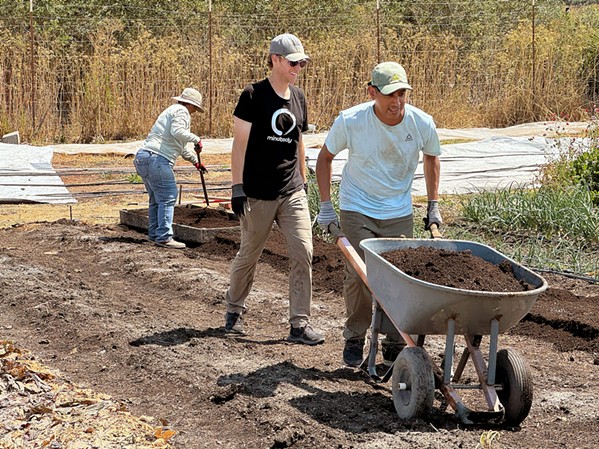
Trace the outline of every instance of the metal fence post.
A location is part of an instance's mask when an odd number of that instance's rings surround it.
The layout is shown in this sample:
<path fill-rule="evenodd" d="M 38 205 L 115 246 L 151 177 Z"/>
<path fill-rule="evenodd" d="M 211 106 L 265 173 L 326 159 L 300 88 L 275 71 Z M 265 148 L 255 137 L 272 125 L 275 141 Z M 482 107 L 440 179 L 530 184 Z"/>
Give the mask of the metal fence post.
<path fill-rule="evenodd" d="M 535 34 L 535 0 L 532 0 L 532 37 L 532 63 L 531 84 L 532 82 L 531 89 L 532 98 L 533 114 L 534 118 L 536 119 L 537 104 L 536 85 L 536 57 Z"/>
<path fill-rule="evenodd" d="M 212 137 L 213 125 L 213 76 L 212 53 L 212 0 L 208 0 L 208 23 L 209 45 L 209 84 L 208 88 L 209 108 L 209 121 L 208 134 Z"/>
<path fill-rule="evenodd" d="M 380 52 L 380 0 L 377 0 L 376 5 L 376 25 L 377 31 L 376 29 L 377 39 L 377 63 L 381 63 Z"/>
<path fill-rule="evenodd" d="M 36 126 L 36 103 L 35 72 L 34 49 L 34 40 L 33 17 L 33 0 L 30 0 L 29 16 L 30 38 L 30 59 L 31 81 L 31 100 L 32 122 L 32 135 L 35 134 Z"/>

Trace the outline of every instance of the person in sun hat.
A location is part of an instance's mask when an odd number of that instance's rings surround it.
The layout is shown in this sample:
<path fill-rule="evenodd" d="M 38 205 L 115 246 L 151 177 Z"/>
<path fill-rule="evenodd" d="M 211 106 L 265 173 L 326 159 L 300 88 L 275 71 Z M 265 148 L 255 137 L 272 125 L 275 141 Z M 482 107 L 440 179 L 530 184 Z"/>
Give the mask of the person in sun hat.
<path fill-rule="evenodd" d="M 163 247 L 181 249 L 187 247 L 184 243 L 174 240 L 172 228 L 174 209 L 178 193 L 173 168 L 179 156 L 190 162 L 199 170 L 206 172 L 205 167 L 200 163 L 198 155 L 202 149 L 201 138 L 190 131 L 191 121 L 191 114 L 197 111 L 204 112 L 202 94 L 193 88 L 185 88 L 181 94 L 171 98 L 177 102 L 168 107 L 158 116 L 145 141 L 136 154 L 134 161 L 137 173 L 141 176 L 149 196 L 148 221 L 148 238 L 157 245 Z M 186 145 L 190 142 L 194 144 L 194 151 L 189 150 Z"/>
<path fill-rule="evenodd" d="M 425 229 L 434 223 L 440 226 L 442 221 L 438 206 L 438 190 L 440 174 L 440 144 L 433 118 L 421 110 L 407 103 L 408 94 L 412 89 L 403 66 L 395 62 L 382 62 L 374 68 L 367 89 L 371 101 L 357 105 L 341 112 L 335 120 L 319 153 L 316 166 L 316 174 L 321 200 L 317 221 L 327 233 L 332 222 L 338 226 L 360 256 L 364 259 L 364 252 L 358 245 L 365 238 L 413 236 L 413 221 L 411 188 L 420 153 L 422 153 L 428 205 Z M 345 339 L 343 358 L 347 366 L 359 366 L 363 361 L 363 351 L 366 333 L 371 324 L 373 302 L 370 292 L 355 270 L 347 262 L 344 285 L 347 318 L 343 335 Z M 339 218 L 331 202 L 330 190 L 333 158 L 347 147 L 348 159 L 343 170 L 339 193 Z M 387 334 L 382 343 L 383 359 L 388 366 L 406 344 L 398 333 Z"/>
<path fill-rule="evenodd" d="M 310 59 L 297 36 L 287 33 L 276 36 L 270 43 L 268 58 L 270 73 L 267 78 L 245 87 L 234 111 L 234 137 L 231 156 L 232 186 L 231 206 L 234 212 L 240 219 L 241 231 L 241 245 L 230 269 L 230 284 L 226 294 L 225 332 L 241 334 L 245 332 L 243 319 L 246 308 L 245 303 L 252 286 L 257 263 L 275 221 L 285 237 L 288 245 L 290 266 L 289 281 L 289 317 L 290 331 L 287 341 L 311 345 L 322 343 L 325 338 L 309 324 L 312 293 L 312 258 L 313 252 L 311 223 L 305 187 L 306 181 L 305 154 L 302 133 L 308 129 L 307 108 L 303 91 L 294 84 Z"/>

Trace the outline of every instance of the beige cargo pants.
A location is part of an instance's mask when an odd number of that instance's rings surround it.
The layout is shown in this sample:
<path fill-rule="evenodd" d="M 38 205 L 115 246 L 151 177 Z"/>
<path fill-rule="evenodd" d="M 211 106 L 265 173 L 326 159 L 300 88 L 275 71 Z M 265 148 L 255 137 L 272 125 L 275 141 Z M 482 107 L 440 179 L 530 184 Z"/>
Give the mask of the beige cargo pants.
<path fill-rule="evenodd" d="M 270 201 L 248 198 L 249 207 L 241 218 L 241 241 L 240 248 L 232 264 L 230 272 L 230 285 L 226 293 L 227 312 L 243 313 L 246 307 L 245 302 L 253 284 L 256 265 L 275 221 L 286 238 L 290 265 L 289 284 L 289 323 L 294 327 L 301 327 L 309 322 L 312 294 L 312 266 L 313 248 L 311 224 L 306 193 L 301 190 L 289 196 Z"/>

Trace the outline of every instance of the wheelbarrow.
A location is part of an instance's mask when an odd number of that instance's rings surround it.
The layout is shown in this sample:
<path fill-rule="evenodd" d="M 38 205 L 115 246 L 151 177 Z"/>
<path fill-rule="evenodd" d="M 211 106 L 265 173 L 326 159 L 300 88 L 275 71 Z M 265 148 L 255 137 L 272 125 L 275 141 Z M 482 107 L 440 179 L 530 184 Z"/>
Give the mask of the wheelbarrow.
<path fill-rule="evenodd" d="M 432 410 L 436 389 L 442 393 L 444 400 L 442 407 L 451 406 L 463 424 L 501 423 L 517 427 L 527 416 L 532 405 L 533 387 L 531 370 L 522 356 L 512 349 L 498 349 L 498 335 L 513 326 L 526 315 L 538 297 L 549 286 L 543 278 L 486 245 L 469 241 L 430 239 L 376 238 L 363 240 L 360 244 L 365 253 L 364 263 L 347 239 L 332 229 L 332 233 L 345 256 L 372 292 L 374 307 L 368 356 L 361 367 L 377 382 L 385 382 L 392 378 L 392 392 L 394 405 L 399 418 L 406 419 L 425 417 Z M 451 251 L 471 251 L 473 255 L 496 265 L 506 262 L 511 265 L 515 278 L 530 284 L 531 290 L 515 292 L 490 292 L 467 290 L 434 284 L 411 277 L 384 259 L 381 254 L 394 249 L 429 247 Z M 385 333 L 394 328 L 404 338 L 407 347 L 401 351 L 391 367 L 381 376 L 377 372 L 376 361 L 379 333 Z M 441 366 L 437 366 L 424 348 L 426 335 L 445 335 L 445 348 Z M 456 391 L 462 389 L 481 390 L 486 400 L 487 410 L 472 410 L 465 405 Z M 469 358 L 475 366 L 479 384 L 459 383 Z M 456 336 L 462 334 L 466 345 L 457 365 L 453 362 Z M 487 362 L 480 348 L 483 336 L 489 336 Z"/>

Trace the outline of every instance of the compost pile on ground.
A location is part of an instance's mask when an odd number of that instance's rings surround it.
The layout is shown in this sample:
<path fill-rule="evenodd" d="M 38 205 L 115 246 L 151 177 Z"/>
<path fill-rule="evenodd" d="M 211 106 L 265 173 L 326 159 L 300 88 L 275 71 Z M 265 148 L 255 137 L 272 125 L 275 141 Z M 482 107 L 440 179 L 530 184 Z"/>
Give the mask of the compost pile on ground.
<path fill-rule="evenodd" d="M 174 217 L 173 222 L 177 224 L 182 225 L 200 228 L 222 228 L 238 226 L 239 222 L 234 214 L 217 208 L 209 207 L 201 207 L 189 205 L 174 207 Z M 137 213 L 147 216 L 149 210 L 145 209 L 138 209 Z"/>
<path fill-rule="evenodd" d="M 461 289 L 492 292 L 513 292 L 529 290 L 529 286 L 515 278 L 510 263 L 496 265 L 486 261 L 480 257 L 473 255 L 471 251 L 450 251 L 443 249 L 422 246 L 417 248 L 404 248 L 385 252 L 381 254 L 383 258 L 409 276 L 434 284 Z"/>
<path fill-rule="evenodd" d="M 510 347 L 522 353 L 531 367 L 535 387 L 533 408 L 521 428 L 465 427 L 451 413 L 441 411 L 437 400 L 433 414 L 425 419 L 399 421 L 393 406 L 390 383 L 375 384 L 362 372 L 342 365 L 344 306 L 342 295 L 344 257 L 335 245 L 315 239 L 312 323 L 326 334 L 325 344 L 314 347 L 288 344 L 288 259 L 283 237 L 274 231 L 257 267 L 255 281 L 247 301 L 246 336 L 230 336 L 222 332 L 230 263 L 239 247 L 239 234 L 228 232 L 207 243 L 178 250 L 156 247 L 143 234 L 117 225 L 92 225 L 65 220 L 0 229 L 0 340 L 13 340 L 16 346 L 30 350 L 38 362 L 60 372 L 64 383 L 110 396 L 119 409 L 173 431 L 168 443 L 179 449 L 222 448 L 477 448 L 483 434 L 496 429 L 500 434 L 493 444 L 494 449 L 526 447 L 530 449 L 595 448 L 599 439 L 597 402 L 599 394 L 599 327 L 599 286 L 584 281 L 546 274 L 551 288 L 541 295 L 525 319 L 499 338 L 499 348 Z M 42 422 L 52 423 L 52 411 L 61 407 L 48 401 L 37 407 L 37 394 L 25 388 L 19 392 L 0 388 L 0 448 L 12 447 L 6 440 L 16 432 L 25 432 L 29 447 L 79 447 L 60 443 L 58 434 L 51 443 L 33 429 Z M 94 404 L 72 402 L 70 418 L 82 420 L 78 426 L 94 435 L 95 424 L 86 424 Z M 437 364 L 443 351 L 444 336 L 428 336 L 424 347 Z M 105 442 L 99 447 L 124 449 L 132 446 Z M 462 380 L 476 382 L 475 373 L 467 368 Z M 22 413 L 10 415 L 19 406 L 15 394 L 25 403 Z M 464 344 L 458 339 L 456 353 L 460 353 Z M 154 435 L 144 442 L 153 446 Z M 13 418 L 10 428 L 5 417 Z"/>

